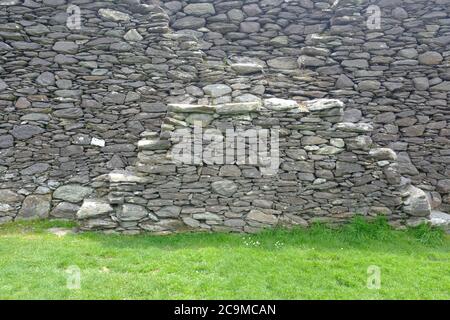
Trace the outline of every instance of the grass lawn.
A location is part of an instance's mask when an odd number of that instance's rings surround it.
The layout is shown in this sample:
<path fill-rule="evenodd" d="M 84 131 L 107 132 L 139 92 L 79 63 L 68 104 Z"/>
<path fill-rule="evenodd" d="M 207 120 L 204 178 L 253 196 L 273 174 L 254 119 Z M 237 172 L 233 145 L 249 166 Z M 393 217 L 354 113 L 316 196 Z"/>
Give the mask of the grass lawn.
<path fill-rule="evenodd" d="M 70 223 L 47 221 L 14 223 L 0 226 L 0 299 L 446 299 L 450 299 L 450 237 L 439 230 L 423 226 L 405 231 L 393 231 L 381 220 L 369 224 L 359 219 L 343 228 L 334 230 L 318 225 L 306 230 L 274 230 L 255 235 L 223 234 L 181 234 L 170 236 L 126 236 L 91 233 L 72 234 L 61 237 L 46 232 L 48 228 L 58 226 L 70 226 Z M 81 289 L 68 289 L 66 269 L 74 265 L 81 270 Z M 368 289 L 368 266 L 380 267 L 381 288 L 377 289 Z"/>

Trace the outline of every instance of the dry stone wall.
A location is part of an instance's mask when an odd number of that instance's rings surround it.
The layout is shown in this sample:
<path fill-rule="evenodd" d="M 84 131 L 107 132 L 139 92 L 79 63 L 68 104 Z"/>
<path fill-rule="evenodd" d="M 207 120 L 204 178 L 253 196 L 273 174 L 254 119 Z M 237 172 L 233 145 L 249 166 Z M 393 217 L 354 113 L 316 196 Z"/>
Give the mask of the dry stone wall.
<path fill-rule="evenodd" d="M 232 103 L 212 106 L 204 105 L 171 104 L 159 135 L 145 131 L 138 145 L 140 150 L 136 167 L 128 171 L 115 171 L 97 178 L 96 193 L 101 198 L 85 200 L 77 216 L 85 230 L 103 229 L 127 233 L 146 231 L 162 234 L 183 230 L 200 230 L 254 232 L 266 227 L 299 225 L 307 226 L 314 222 L 341 223 L 358 214 L 370 217 L 385 215 L 394 226 L 424 222 L 429 215 L 431 209 L 425 192 L 410 185 L 409 180 L 401 177 L 398 171 L 397 156 L 390 148 L 375 148 L 369 135 L 373 128 L 369 123 L 342 123 L 343 103 L 338 100 L 319 99 L 300 104 L 292 100 L 272 98 L 262 102 Z M 187 157 L 181 162 L 181 152 L 173 152 L 181 143 Z M 261 143 L 252 145 L 252 137 L 258 140 L 265 131 L 270 130 Z M 254 151 L 255 161 L 251 161 L 251 154 L 243 155 L 242 150 Z M 195 137 L 198 123 L 206 130 Z M 200 138 L 200 148 L 193 145 Z M 241 142 L 247 148 L 239 148 Z M 262 152 L 264 144 L 268 151 Z"/>
<path fill-rule="evenodd" d="M 333 128 L 345 136 L 349 131 L 336 123 L 360 123 L 374 129 L 363 133 L 363 142 L 373 141 L 373 149 L 388 147 L 397 152 L 398 160 L 378 160 L 399 162 L 397 174 L 410 178 L 417 189 L 403 179 L 397 190 L 373 168 L 362 167 L 375 180 L 364 182 L 372 186 L 388 184 L 393 191 L 393 203 L 382 203 L 378 187 L 365 201 L 344 205 L 338 204 L 331 210 L 332 198 L 316 202 L 312 194 L 305 201 L 319 207 L 317 216 L 306 203 L 298 206 L 304 209 L 306 223 L 315 217 L 338 221 L 344 212 L 373 214 L 372 207 L 385 207 L 381 211 L 392 216 L 392 221 L 404 222 L 428 210 L 421 189 L 427 192 L 432 206 L 448 210 L 450 202 L 448 73 L 449 31 L 449 0 L 371 1 L 298 1 L 267 0 L 257 1 L 188 1 L 0 0 L 0 222 L 41 217 L 74 218 L 82 205 L 113 217 L 128 212 L 155 214 L 158 206 L 148 206 L 152 182 L 138 183 L 154 174 L 138 171 L 144 153 L 137 144 L 145 136 L 160 135 L 172 125 L 169 104 L 214 105 L 254 102 L 262 104 L 269 98 L 291 99 L 296 103 L 325 98 L 344 101 L 343 118 L 331 123 Z M 318 179 L 339 184 L 331 193 L 351 202 L 352 186 L 342 186 L 344 178 L 337 179 L 332 169 L 318 165 L 296 188 L 300 194 Z M 332 147 L 331 136 L 315 128 L 303 129 L 304 123 L 293 117 L 300 127 L 285 133 L 316 165 L 315 150 L 304 149 L 302 138 L 314 135 L 325 140 L 317 148 Z M 144 218 L 133 220 L 125 226 L 117 219 L 107 220 L 103 216 L 91 227 L 136 231 Z M 379 29 L 369 30 L 366 25 L 369 4 L 379 5 L 382 20 Z M 136 191 L 143 200 L 137 203 L 120 196 L 114 201 L 113 191 L 124 192 L 123 177 L 131 179 L 129 192 Z M 285 203 L 273 195 L 271 209 L 278 222 L 293 212 L 280 209 Z M 347 164 L 364 155 L 350 149 L 351 143 L 344 145 L 342 153 L 327 156 L 337 164 L 338 158 L 348 153 Z M 187 217 L 194 218 L 204 228 L 227 227 L 225 217 L 216 225 L 192 217 L 195 212 L 179 212 L 178 223 Z M 257 125 L 254 121 L 266 121 L 269 127 L 278 125 L 268 110 L 261 112 L 246 124 Z M 186 203 L 174 197 L 174 207 L 207 207 L 202 202 Z M 165 232 L 174 228 L 161 226 L 164 222 L 151 220 L 149 230 Z M 75 29 L 68 24 L 76 11 L 72 6 L 79 8 L 81 27 Z M 254 227 L 245 218 L 248 212 L 244 210 L 240 218 L 246 225 L 230 227 L 241 230 Z M 265 214 L 250 198 L 242 201 Z M 211 179 L 204 188 L 211 190 Z M 166 194 L 175 196 L 172 187 Z M 260 185 L 249 178 L 248 184 Z M 284 153 L 282 159 L 293 161 Z M 122 174 L 110 175 L 120 169 Z M 183 183 L 176 188 L 187 188 Z"/>

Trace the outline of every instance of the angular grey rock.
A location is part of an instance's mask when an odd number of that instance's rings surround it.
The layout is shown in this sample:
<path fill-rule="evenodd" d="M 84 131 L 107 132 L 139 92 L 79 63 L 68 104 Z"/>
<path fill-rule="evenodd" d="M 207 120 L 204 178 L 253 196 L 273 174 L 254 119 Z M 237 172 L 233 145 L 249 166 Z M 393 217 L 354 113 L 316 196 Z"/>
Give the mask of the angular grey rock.
<path fill-rule="evenodd" d="M 76 215 L 78 219 L 86 219 L 93 218 L 111 213 L 114 211 L 110 204 L 107 201 L 98 199 L 85 199 L 81 207 L 78 211 Z"/>
<path fill-rule="evenodd" d="M 217 106 L 216 112 L 219 114 L 247 114 L 252 112 L 256 112 L 261 106 L 261 102 L 259 101 L 254 101 L 254 102 L 232 103 Z"/>
<path fill-rule="evenodd" d="M 366 133 L 374 131 L 373 130 L 373 126 L 371 124 L 365 123 L 351 123 L 345 122 L 347 123 L 339 123 L 336 125 L 336 129 L 348 132 Z"/>
<path fill-rule="evenodd" d="M 177 30 L 184 29 L 196 29 L 204 27 L 206 23 L 206 22 L 205 18 L 188 16 L 177 20 L 173 23 L 172 27 Z"/>
<path fill-rule="evenodd" d="M 55 51 L 64 53 L 73 54 L 77 53 L 78 51 L 78 46 L 75 42 L 69 41 L 59 41 L 55 43 L 52 49 Z"/>
<path fill-rule="evenodd" d="M 231 67 L 237 74 L 246 75 L 262 72 L 263 71 L 263 67 L 261 65 L 254 63 L 234 63 L 236 64 L 232 64 Z"/>
<path fill-rule="evenodd" d="M 16 192 L 13 191 L 8 189 L 0 189 L 0 203 L 10 203 L 21 202 L 24 198 L 24 197 Z"/>
<path fill-rule="evenodd" d="M 57 188 L 53 194 L 54 199 L 58 199 L 73 203 L 77 203 L 82 201 L 83 200 L 93 192 L 93 189 L 89 187 L 85 187 L 80 185 L 71 184 L 73 185 L 67 185 Z"/>
<path fill-rule="evenodd" d="M 43 86 L 53 86 L 55 83 L 55 77 L 53 73 L 49 72 L 43 72 L 41 75 L 40 74 L 36 80 L 37 83 Z"/>
<path fill-rule="evenodd" d="M 73 119 L 79 119 L 83 117 L 83 110 L 80 108 L 65 108 L 67 109 L 63 109 L 57 110 L 53 112 L 53 116 L 58 118 Z"/>
<path fill-rule="evenodd" d="M 31 176 L 45 172 L 50 168 L 50 165 L 47 163 L 36 163 L 30 166 L 25 169 L 21 170 L 21 175 L 30 176 Z"/>
<path fill-rule="evenodd" d="M 143 39 L 143 38 L 136 29 L 131 29 L 124 35 L 124 39 L 128 41 L 136 41 L 134 42 L 142 41 Z"/>
<path fill-rule="evenodd" d="M 232 196 L 237 190 L 237 186 L 234 182 L 227 180 L 224 180 L 220 181 L 212 182 L 211 187 L 214 192 L 223 196 L 228 197 Z"/>
<path fill-rule="evenodd" d="M 13 136 L 9 135 L 0 135 L 0 149 L 10 148 L 10 147 L 14 146 L 14 140 Z"/>
<path fill-rule="evenodd" d="M 413 81 L 414 85 L 417 90 L 426 90 L 430 87 L 428 78 L 424 77 L 416 77 L 418 78 L 414 78 Z"/>
<path fill-rule="evenodd" d="M 368 68 L 368 61 L 366 60 L 360 59 L 357 59 L 353 60 L 345 60 L 341 63 L 343 67 L 354 68 L 364 69 Z"/>
<path fill-rule="evenodd" d="M 80 206 L 72 203 L 64 202 L 60 202 L 62 203 L 59 203 L 54 207 L 50 213 L 51 218 L 68 219 L 74 219 L 76 216 L 76 214 L 80 208 Z"/>
<path fill-rule="evenodd" d="M 308 56 L 304 55 L 305 56 L 300 56 L 297 61 L 298 64 L 300 68 L 307 67 L 317 67 L 324 66 L 325 64 L 325 60 L 315 57 Z"/>
<path fill-rule="evenodd" d="M 190 15 L 196 16 L 213 15 L 216 13 L 214 6 L 212 3 L 191 3 L 184 7 L 183 11 L 187 14 Z"/>
<path fill-rule="evenodd" d="M 246 221 L 247 220 L 253 221 L 265 224 L 274 225 L 278 223 L 278 218 L 273 215 L 269 214 L 266 214 L 261 211 L 257 210 L 251 210 L 246 217 Z"/>
<path fill-rule="evenodd" d="M 237 177 L 241 176 L 241 171 L 239 167 L 235 165 L 224 165 L 220 168 L 219 175 L 219 176 L 228 177 Z"/>
<path fill-rule="evenodd" d="M 315 99 L 317 100 L 312 100 L 305 102 L 305 105 L 308 110 L 313 112 L 326 110 L 334 108 L 341 108 L 345 105 L 339 100 L 335 99 Z"/>
<path fill-rule="evenodd" d="M 277 57 L 279 58 L 274 58 L 267 61 L 267 63 L 271 68 L 278 69 L 289 70 L 296 69 L 298 68 L 298 64 L 296 59 L 295 58 L 285 57 Z"/>
<path fill-rule="evenodd" d="M 177 206 L 166 206 L 162 208 L 155 212 L 158 217 L 161 218 L 178 218 L 181 212 L 181 207 Z"/>
<path fill-rule="evenodd" d="M 265 99 L 264 102 L 264 107 L 270 110 L 277 111 L 284 111 L 299 108 L 299 104 L 296 101 L 292 100 L 283 99 L 275 98 L 271 98 L 269 99 Z"/>
<path fill-rule="evenodd" d="M 257 22 L 246 21 L 240 23 L 240 32 L 247 33 L 258 33 L 261 27 L 259 23 Z"/>
<path fill-rule="evenodd" d="M 431 207 L 426 194 L 424 191 L 411 185 L 409 185 L 406 191 L 408 195 L 404 202 L 403 207 L 403 211 L 409 215 L 419 217 L 425 217 L 430 216 L 431 212 Z"/>
<path fill-rule="evenodd" d="M 31 125 L 16 125 L 11 132 L 12 135 L 17 139 L 21 140 L 25 140 L 37 135 L 41 134 L 46 131 L 37 126 Z"/>
<path fill-rule="evenodd" d="M 345 88 L 353 88 L 354 86 L 354 82 L 347 76 L 343 74 L 341 75 L 340 75 L 336 82 L 335 86 L 340 89 Z"/>
<path fill-rule="evenodd" d="M 358 85 L 358 89 L 361 91 L 374 91 L 379 89 L 381 85 L 382 84 L 378 81 L 374 80 L 364 80 L 366 81 L 361 81 Z"/>
<path fill-rule="evenodd" d="M 115 10 L 102 8 L 103 9 L 99 9 L 98 14 L 98 15 L 106 20 L 121 22 L 119 21 L 127 22 L 131 20 L 131 17 L 127 14 L 126 13 Z"/>
<path fill-rule="evenodd" d="M 50 210 L 51 202 L 51 195 L 31 195 L 26 197 L 22 204 L 22 206 L 18 213 L 16 219 L 21 220 L 36 219 L 47 218 L 49 214 Z"/>
<path fill-rule="evenodd" d="M 124 204 L 118 212 L 117 217 L 122 221 L 137 221 L 149 217 L 149 213 L 147 209 L 144 207 L 139 205 L 131 204 Z"/>
<path fill-rule="evenodd" d="M 379 160 L 383 160 L 396 161 L 397 159 L 397 155 L 392 149 L 386 148 L 376 148 L 378 149 L 374 149 L 370 150 L 369 155 L 371 157 L 379 161 Z"/>
<path fill-rule="evenodd" d="M 8 86 L 1 78 L 0 81 L 0 92 L 6 90 L 4 89 L 8 88 Z"/>
<path fill-rule="evenodd" d="M 232 90 L 228 85 L 222 84 L 210 84 L 212 85 L 208 85 L 202 88 L 206 95 L 208 95 L 214 98 L 216 97 L 220 97 L 231 93 L 233 91 Z"/>
<path fill-rule="evenodd" d="M 442 179 L 444 180 L 439 180 L 437 184 L 437 191 L 441 193 L 450 193 L 450 179 Z"/>
<path fill-rule="evenodd" d="M 440 64 L 443 60 L 443 59 L 442 55 L 438 52 L 429 51 L 419 55 L 418 58 L 420 63 L 426 65 L 436 65 Z"/>

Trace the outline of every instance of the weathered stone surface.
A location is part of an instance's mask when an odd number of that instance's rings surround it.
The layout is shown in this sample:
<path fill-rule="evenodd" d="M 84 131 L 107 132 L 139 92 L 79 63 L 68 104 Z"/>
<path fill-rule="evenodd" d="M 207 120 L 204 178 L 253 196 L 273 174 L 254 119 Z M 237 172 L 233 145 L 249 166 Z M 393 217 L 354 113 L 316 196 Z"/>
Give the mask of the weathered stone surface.
<path fill-rule="evenodd" d="M 78 46 L 75 42 L 69 41 L 59 41 L 55 43 L 52 49 L 58 52 L 66 53 L 70 54 L 74 54 L 78 52 Z"/>
<path fill-rule="evenodd" d="M 173 28 L 178 30 L 181 29 L 197 29 L 202 27 L 205 26 L 206 22 L 204 18 L 187 16 L 176 21 L 175 22 L 172 26 Z"/>
<path fill-rule="evenodd" d="M 149 213 L 145 207 L 139 205 L 129 204 L 124 204 L 118 212 L 117 217 L 122 221 L 137 221 L 150 216 Z"/>
<path fill-rule="evenodd" d="M 53 86 L 55 83 L 55 78 L 53 73 L 49 72 L 42 72 L 44 73 L 40 74 L 36 80 L 37 83 L 43 86 Z"/>
<path fill-rule="evenodd" d="M 22 204 L 22 206 L 18 213 L 16 219 L 32 219 L 47 218 L 49 214 L 50 209 L 51 195 L 31 195 L 26 197 Z"/>
<path fill-rule="evenodd" d="M 395 152 L 391 149 L 387 148 L 376 148 L 378 149 L 374 149 L 370 150 L 369 155 L 373 158 L 377 160 L 388 160 L 393 161 L 397 160 L 397 156 Z"/>
<path fill-rule="evenodd" d="M 261 65 L 254 63 L 234 63 L 236 64 L 232 64 L 231 67 L 237 74 L 246 75 L 257 73 L 259 73 L 263 71 L 263 67 Z"/>
<path fill-rule="evenodd" d="M 0 149 L 8 148 L 14 146 L 14 140 L 13 136 L 9 135 L 1 135 L 0 138 Z"/>
<path fill-rule="evenodd" d="M 126 13 L 115 10 L 109 9 L 105 9 L 103 8 L 98 11 L 99 16 L 107 20 L 115 21 L 119 22 L 122 21 L 127 22 L 130 20 L 130 16 L 127 14 Z"/>
<path fill-rule="evenodd" d="M 237 186 L 234 182 L 227 180 L 223 180 L 221 181 L 217 181 L 212 183 L 211 185 L 213 192 L 214 192 L 223 196 L 228 197 L 232 196 L 237 190 Z"/>
<path fill-rule="evenodd" d="M 267 61 L 267 63 L 271 68 L 278 69 L 284 69 L 289 70 L 298 68 L 298 64 L 295 58 L 283 57 L 279 57 Z"/>
<path fill-rule="evenodd" d="M 187 14 L 196 16 L 211 15 L 215 14 L 215 10 L 213 4 L 211 3 L 191 3 L 184 7 L 183 11 Z"/>
<path fill-rule="evenodd" d="M 261 223 L 270 225 L 274 225 L 277 224 L 278 220 L 274 215 L 266 214 L 258 210 L 251 210 L 247 216 L 246 217 L 247 220 L 249 220 Z"/>
<path fill-rule="evenodd" d="M 14 126 L 13 131 L 12 129 L 11 133 L 16 139 L 25 140 L 30 138 L 36 135 L 43 134 L 41 133 L 45 132 L 42 128 L 34 125 L 16 125 L 18 126 Z"/>
<path fill-rule="evenodd" d="M 66 202 L 61 202 L 53 208 L 51 212 L 50 213 L 51 218 L 68 219 L 70 220 L 75 218 L 77 213 L 80 208 L 80 206 L 72 203 Z"/>
<path fill-rule="evenodd" d="M 333 99 L 318 99 L 316 100 L 312 100 L 305 103 L 306 106 L 309 111 L 321 111 L 330 109 L 335 108 L 341 108 L 343 107 L 343 103 L 341 101 Z"/>
<path fill-rule="evenodd" d="M 136 29 L 131 29 L 124 35 L 124 39 L 128 41 L 139 41 L 143 40 L 143 38 Z"/>
<path fill-rule="evenodd" d="M 85 199 L 81 207 L 77 213 L 77 218 L 80 219 L 97 218 L 95 217 L 100 216 L 108 214 L 113 212 L 114 211 L 110 204 L 107 202 L 103 200 L 95 199 Z"/>
<path fill-rule="evenodd" d="M 47 171 L 50 167 L 50 165 L 46 163 L 36 163 L 22 170 L 21 171 L 22 176 L 23 175 L 30 176 L 36 175 Z"/>
<path fill-rule="evenodd" d="M 428 51 L 418 56 L 419 61 L 421 64 L 430 65 L 435 65 L 440 64 L 443 60 L 443 59 L 442 55 L 438 52 Z"/>
<path fill-rule="evenodd" d="M 203 91 L 208 95 L 212 97 L 220 97 L 231 93 L 233 91 L 232 90 L 229 86 L 222 84 L 212 84 L 204 87 L 203 86 Z"/>
<path fill-rule="evenodd" d="M 216 112 L 219 114 L 247 114 L 251 112 L 256 112 L 261 106 L 261 102 L 259 101 L 255 101 L 253 102 L 235 103 L 231 103 L 218 106 L 217 107 Z"/>
<path fill-rule="evenodd" d="M 56 189 L 53 195 L 54 198 L 57 199 L 63 200 L 68 202 L 77 203 L 82 201 L 83 200 L 93 192 L 93 189 L 89 187 L 85 187 L 80 185 L 66 185 L 60 187 Z"/>
<path fill-rule="evenodd" d="M 175 206 L 168 206 L 164 207 L 155 212 L 158 217 L 161 218 L 175 218 L 179 216 L 181 212 L 181 207 Z"/>
<path fill-rule="evenodd" d="M 264 100 L 264 107 L 271 110 L 278 111 L 284 111 L 296 108 L 299 108 L 299 104 L 295 101 L 294 100 L 290 100 L 274 98 L 272 98 Z"/>
<path fill-rule="evenodd" d="M 241 171 L 239 167 L 235 165 L 223 165 L 220 170 L 219 175 L 225 177 L 238 177 L 241 175 Z"/>
<path fill-rule="evenodd" d="M 404 203 L 403 211 L 412 216 L 416 216 L 423 217 L 429 216 L 431 213 L 431 207 L 425 192 L 411 185 L 407 190 L 408 195 Z"/>

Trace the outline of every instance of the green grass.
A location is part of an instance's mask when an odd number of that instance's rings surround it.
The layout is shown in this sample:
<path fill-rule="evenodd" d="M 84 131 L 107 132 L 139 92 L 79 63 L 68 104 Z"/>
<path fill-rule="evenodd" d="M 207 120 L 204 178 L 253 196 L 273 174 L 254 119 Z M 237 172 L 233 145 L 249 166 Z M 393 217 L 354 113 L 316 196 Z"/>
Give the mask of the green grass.
<path fill-rule="evenodd" d="M 52 226 L 72 226 L 68 223 L 47 221 L 14 223 L 0 226 L 0 299 L 446 299 L 450 299 L 450 238 L 441 231 L 422 226 L 404 231 L 392 231 L 383 220 L 378 220 L 370 224 L 357 218 L 351 224 L 339 229 L 332 229 L 319 225 L 306 230 L 273 230 L 254 235 L 196 233 L 167 236 L 127 236 L 86 233 L 58 237 L 45 231 Z M 67 269 L 71 266 L 77 266 L 81 271 L 81 290 L 67 289 Z M 373 264 L 381 269 L 381 289 L 367 289 L 368 268 Z"/>

